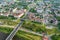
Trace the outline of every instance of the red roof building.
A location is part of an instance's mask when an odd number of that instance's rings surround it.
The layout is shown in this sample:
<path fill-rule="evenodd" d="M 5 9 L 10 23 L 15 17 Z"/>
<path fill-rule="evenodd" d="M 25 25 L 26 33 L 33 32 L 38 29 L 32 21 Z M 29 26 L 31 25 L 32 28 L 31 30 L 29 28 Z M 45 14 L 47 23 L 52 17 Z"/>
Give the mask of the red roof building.
<path fill-rule="evenodd" d="M 45 36 L 44 35 L 43 40 L 49 40 L 47 36 Z"/>

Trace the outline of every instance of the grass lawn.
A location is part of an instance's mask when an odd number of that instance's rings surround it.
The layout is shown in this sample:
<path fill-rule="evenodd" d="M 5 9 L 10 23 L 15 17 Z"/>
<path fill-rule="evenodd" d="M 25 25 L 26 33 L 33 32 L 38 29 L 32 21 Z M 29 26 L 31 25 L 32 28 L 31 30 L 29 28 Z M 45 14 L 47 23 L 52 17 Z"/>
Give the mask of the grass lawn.
<path fill-rule="evenodd" d="M 33 22 L 28 20 L 24 22 L 22 26 L 22 27 L 27 29 L 30 30 L 34 31 L 35 32 L 39 32 L 40 33 L 45 31 L 46 30 L 45 26 L 41 23 Z"/>
<path fill-rule="evenodd" d="M 51 40 L 60 40 L 60 35 L 54 35 L 50 37 L 53 39 Z"/>
<path fill-rule="evenodd" d="M 56 28 L 52 28 L 54 29 L 46 29 L 48 35 L 49 34 L 56 34 L 54 33 L 59 34 L 60 33 L 58 29 Z"/>
<path fill-rule="evenodd" d="M 59 22 L 60 21 L 60 17 L 57 16 L 56 18 Z"/>
<path fill-rule="evenodd" d="M 58 33 L 60 32 L 56 29 L 58 28 L 48 29 L 46 29 L 46 26 L 41 23 L 37 23 L 27 20 L 29 21 L 25 21 L 22 26 L 22 27 L 27 29 L 30 30 L 35 31 L 33 32 L 43 33 L 44 32 L 50 35 L 51 34 L 53 34 L 57 32 Z"/>
<path fill-rule="evenodd" d="M 24 40 L 41 40 L 41 37 L 33 34 L 22 31 L 19 30 L 16 34 L 16 36 L 23 39 Z M 4 27 L 0 27 L 0 32 L 3 32 L 7 34 L 11 34 L 10 33 L 13 29 L 12 28 Z"/>
<path fill-rule="evenodd" d="M 0 19 L 0 23 L 1 22 L 6 25 L 16 26 L 19 22 L 20 21 L 15 21 L 6 19 L 2 20 L 4 19 Z"/>

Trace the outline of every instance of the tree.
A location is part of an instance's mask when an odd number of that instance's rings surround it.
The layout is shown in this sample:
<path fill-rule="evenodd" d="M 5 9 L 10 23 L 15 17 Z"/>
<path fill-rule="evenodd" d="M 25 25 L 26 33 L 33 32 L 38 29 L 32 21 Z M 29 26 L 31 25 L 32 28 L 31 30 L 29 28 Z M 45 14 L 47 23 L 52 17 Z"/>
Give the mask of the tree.
<path fill-rule="evenodd" d="M 29 11 L 33 13 L 37 13 L 36 9 L 35 11 L 34 8 L 31 8 Z"/>

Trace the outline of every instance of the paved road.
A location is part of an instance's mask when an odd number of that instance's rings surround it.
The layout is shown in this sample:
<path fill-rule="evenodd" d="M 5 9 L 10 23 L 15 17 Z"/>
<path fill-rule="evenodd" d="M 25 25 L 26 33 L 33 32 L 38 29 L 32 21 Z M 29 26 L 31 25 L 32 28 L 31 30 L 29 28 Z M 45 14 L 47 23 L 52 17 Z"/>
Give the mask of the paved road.
<path fill-rule="evenodd" d="M 29 30 L 21 27 L 19 30 L 21 30 L 27 32 L 34 34 L 41 36 L 44 36 L 42 34 Z M 1 26 L 5 27 L 14 28 L 14 26 L 4 25 L 0 25 Z M 53 34 L 49 35 L 47 36 L 50 36 L 55 35 Z"/>
<path fill-rule="evenodd" d="M 18 29 L 29 33 L 31 33 L 39 36 L 43 36 L 44 35 L 36 32 L 34 32 L 30 30 L 28 30 L 24 28 L 20 28 Z M 50 37 L 55 34 L 50 34 L 52 35 L 47 35 L 49 38 L 51 40 L 51 38 Z M 11 27 L 11 26 L 6 25 L 6 27 L 14 28 L 14 26 Z M 0 25 L 0 26 L 4 26 L 2 25 Z"/>
<path fill-rule="evenodd" d="M 30 9 L 26 12 L 26 13 L 24 17 L 22 18 L 20 22 L 17 26 L 15 29 L 14 27 L 14 29 L 6 39 L 7 40 L 12 40 L 12 39 L 21 26 L 23 23 L 24 22 L 23 19 L 26 18 L 27 15 Z"/>
<path fill-rule="evenodd" d="M 21 28 L 18 29 L 26 32 L 28 32 L 34 34 L 41 36 L 44 36 L 42 34 L 35 32 L 32 31 L 21 27 Z M 5 27 L 14 28 L 14 26 L 4 25 L 0 25 L 1 26 Z"/>
<path fill-rule="evenodd" d="M 28 30 L 24 28 L 20 28 L 18 29 L 29 33 L 35 34 L 41 36 L 42 36 L 42 34 L 34 32 L 30 30 Z M 14 26 L 10 26 L 6 25 L 2 26 L 4 25 L 0 25 L 1 26 L 5 27 L 4 26 L 11 28 L 14 28 Z"/>
<path fill-rule="evenodd" d="M 11 40 L 14 36 L 21 26 L 23 22 L 22 20 L 17 26 L 17 27 L 14 28 L 14 29 L 6 39 L 7 40 Z"/>

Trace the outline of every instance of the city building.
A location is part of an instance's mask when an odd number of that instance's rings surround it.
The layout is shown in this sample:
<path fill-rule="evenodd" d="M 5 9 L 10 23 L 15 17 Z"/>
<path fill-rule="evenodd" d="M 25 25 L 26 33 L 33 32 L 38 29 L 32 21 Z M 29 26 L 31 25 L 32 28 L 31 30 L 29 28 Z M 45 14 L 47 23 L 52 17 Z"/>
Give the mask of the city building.
<path fill-rule="evenodd" d="M 34 0 L 26 0 L 26 2 L 34 2 Z"/>
<path fill-rule="evenodd" d="M 60 16 L 60 10 L 55 10 L 54 12 L 56 16 Z"/>
<path fill-rule="evenodd" d="M 39 17 L 35 16 L 35 13 L 29 13 L 28 15 L 28 19 L 30 19 L 32 21 L 38 22 L 42 22 L 44 20 Z"/>
<path fill-rule="evenodd" d="M 16 8 L 14 9 L 13 10 L 13 14 L 11 14 L 15 17 L 19 18 L 25 14 L 26 10 L 27 9 L 21 9 L 21 10 Z"/>
<path fill-rule="evenodd" d="M 40 8 L 36 8 L 37 13 L 42 13 L 43 11 L 44 10 Z"/>
<path fill-rule="evenodd" d="M 43 23 L 47 25 L 57 25 L 58 23 L 57 19 L 56 18 L 55 19 L 53 15 L 49 14 L 45 16 L 44 19 Z"/>

